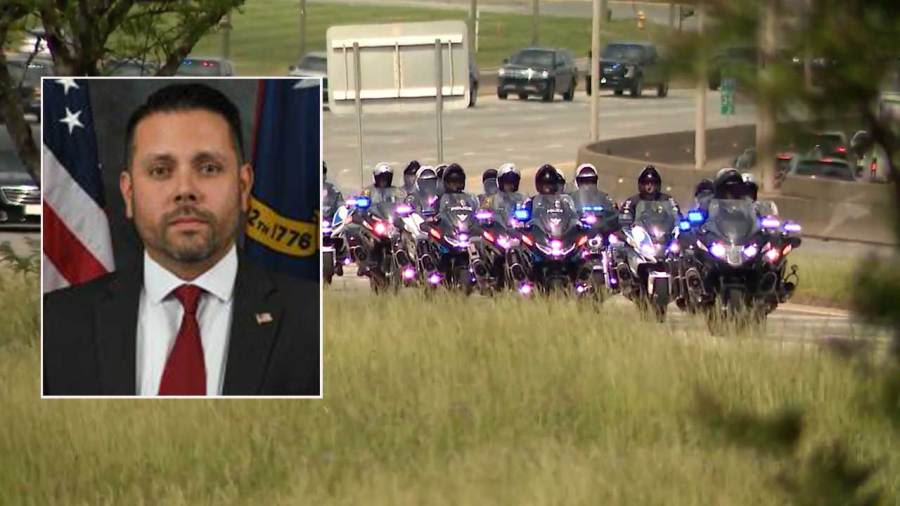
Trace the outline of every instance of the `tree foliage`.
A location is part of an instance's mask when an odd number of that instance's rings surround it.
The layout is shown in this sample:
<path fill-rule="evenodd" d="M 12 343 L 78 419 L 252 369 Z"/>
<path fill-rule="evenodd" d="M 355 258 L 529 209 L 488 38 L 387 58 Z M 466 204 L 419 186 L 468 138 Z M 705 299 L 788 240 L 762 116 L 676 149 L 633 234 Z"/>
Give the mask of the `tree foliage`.
<path fill-rule="evenodd" d="M 92 76 L 104 74 L 104 64 L 112 60 L 131 59 L 144 62 L 149 61 L 160 63 L 156 75 L 173 75 L 182 59 L 187 56 L 201 37 L 216 27 L 227 13 L 243 4 L 243 0 L 4 0 L 0 9 L 0 47 L 5 47 L 10 41 L 16 26 L 41 27 L 51 51 L 56 75 Z M 39 155 L 13 82 L 7 70 L 5 57 L 0 51 L 0 117 L 6 124 L 20 157 L 36 181 L 40 181 Z"/>

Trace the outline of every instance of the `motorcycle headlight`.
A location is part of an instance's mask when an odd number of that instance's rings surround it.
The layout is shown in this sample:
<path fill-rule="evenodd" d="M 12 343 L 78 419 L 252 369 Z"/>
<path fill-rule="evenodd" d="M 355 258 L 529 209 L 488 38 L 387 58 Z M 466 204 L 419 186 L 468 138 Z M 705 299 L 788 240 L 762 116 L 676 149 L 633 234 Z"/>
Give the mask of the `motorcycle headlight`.
<path fill-rule="evenodd" d="M 714 256 L 720 259 L 725 258 L 726 254 L 726 249 L 723 244 L 717 242 L 713 243 L 709 250 Z"/>
<path fill-rule="evenodd" d="M 757 244 L 751 244 L 743 247 L 743 254 L 747 259 L 752 258 L 756 256 L 759 250 Z"/>

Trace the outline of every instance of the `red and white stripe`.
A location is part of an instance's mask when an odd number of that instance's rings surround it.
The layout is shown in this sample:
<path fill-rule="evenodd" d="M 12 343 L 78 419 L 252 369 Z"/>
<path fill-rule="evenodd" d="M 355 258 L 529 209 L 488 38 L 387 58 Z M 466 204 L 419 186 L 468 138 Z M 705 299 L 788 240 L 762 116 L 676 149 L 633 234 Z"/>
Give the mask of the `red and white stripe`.
<path fill-rule="evenodd" d="M 43 146 L 42 176 L 44 192 L 42 217 L 43 239 L 42 249 L 43 261 L 43 275 L 42 284 L 44 293 L 71 285 L 85 282 L 115 270 L 108 220 L 106 214 L 75 180 L 49 149 Z"/>

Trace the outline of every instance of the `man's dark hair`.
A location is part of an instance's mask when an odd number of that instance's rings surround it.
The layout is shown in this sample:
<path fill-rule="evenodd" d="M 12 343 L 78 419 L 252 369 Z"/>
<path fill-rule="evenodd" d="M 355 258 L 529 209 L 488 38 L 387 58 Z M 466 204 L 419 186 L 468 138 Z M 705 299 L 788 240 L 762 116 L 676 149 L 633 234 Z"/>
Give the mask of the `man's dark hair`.
<path fill-rule="evenodd" d="M 125 159 L 126 167 L 130 167 L 133 150 L 133 140 L 135 129 L 139 122 L 152 114 L 162 112 L 174 112 L 194 110 L 203 110 L 218 114 L 224 118 L 229 126 L 234 143 L 239 166 L 245 162 L 240 114 L 238 108 L 220 91 L 205 84 L 195 83 L 179 84 L 167 85 L 152 93 L 147 99 L 130 117 L 126 129 Z"/>

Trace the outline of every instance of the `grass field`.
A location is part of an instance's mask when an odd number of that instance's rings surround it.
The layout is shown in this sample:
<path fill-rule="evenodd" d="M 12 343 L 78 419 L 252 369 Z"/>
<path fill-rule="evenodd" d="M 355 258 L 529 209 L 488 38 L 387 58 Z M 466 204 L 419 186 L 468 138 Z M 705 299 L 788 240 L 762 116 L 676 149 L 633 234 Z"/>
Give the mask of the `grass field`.
<path fill-rule="evenodd" d="M 826 351 L 739 337 L 709 338 L 702 326 L 669 334 L 652 323 L 630 321 L 634 311 L 607 306 L 599 317 L 572 301 L 527 301 L 503 297 L 489 300 L 448 297 L 427 305 L 415 294 L 375 299 L 367 294 L 325 294 L 325 399 L 320 401 L 38 401 L 37 305 L 4 305 L 5 340 L 0 353 L 0 504 L 576 504 L 709 504 L 754 505 L 786 502 L 773 488 L 772 476 L 780 469 L 772 457 L 728 446 L 710 436 L 692 415 L 695 389 L 706 388 L 728 407 L 739 406 L 766 411 L 790 405 L 808 409 L 806 447 L 841 436 L 856 457 L 882 464 L 873 483 L 897 497 L 900 487 L 900 435 L 862 407 L 873 384 Z M 3 279 L 0 302 L 38 291 L 36 283 Z"/>
<path fill-rule="evenodd" d="M 864 259 L 836 258 L 819 253 L 811 253 L 803 249 L 803 245 L 790 256 L 791 263 L 797 265 L 800 281 L 796 293 L 790 302 L 812 305 L 849 308 L 854 285 L 853 278 Z"/>
<path fill-rule="evenodd" d="M 267 0 L 249 0 L 240 14 L 232 16 L 231 56 L 240 75 L 286 75 L 289 65 L 296 63 L 299 49 L 299 3 L 295 1 Z M 307 4 L 307 47 L 309 51 L 324 50 L 326 29 L 332 25 L 365 24 L 467 19 L 467 11 L 396 7 L 322 4 L 311 2 Z M 526 15 L 482 13 L 480 24 L 480 38 L 477 62 L 480 68 L 496 68 L 516 50 L 531 45 L 531 17 Z M 543 17 L 541 23 L 541 45 L 569 48 L 577 58 L 586 56 L 590 43 L 591 21 L 586 18 Z M 638 31 L 632 20 L 615 20 L 607 25 L 601 39 L 658 40 L 668 32 L 668 28 L 649 23 L 646 31 Z M 192 53 L 199 56 L 219 55 L 221 50 L 221 35 L 211 34 L 202 39 Z"/>

